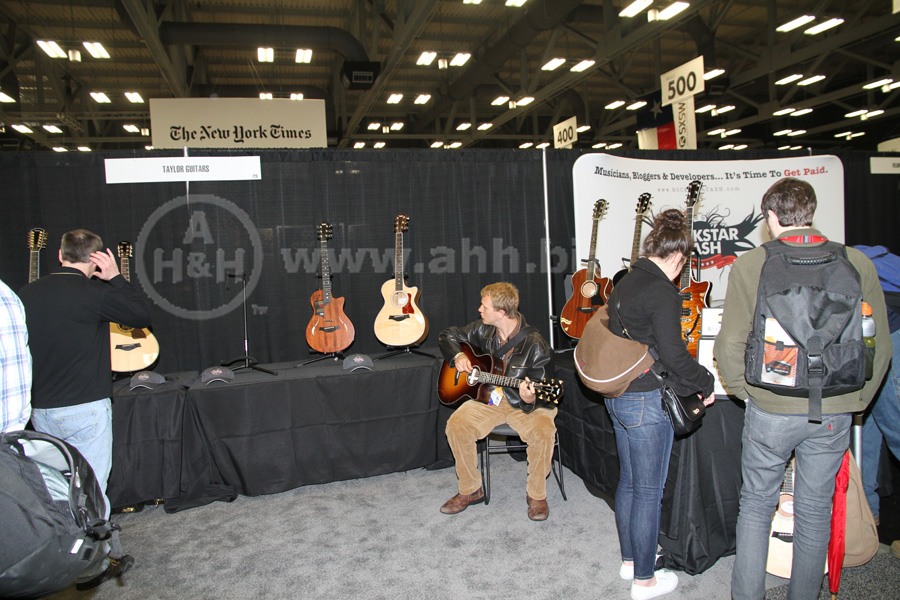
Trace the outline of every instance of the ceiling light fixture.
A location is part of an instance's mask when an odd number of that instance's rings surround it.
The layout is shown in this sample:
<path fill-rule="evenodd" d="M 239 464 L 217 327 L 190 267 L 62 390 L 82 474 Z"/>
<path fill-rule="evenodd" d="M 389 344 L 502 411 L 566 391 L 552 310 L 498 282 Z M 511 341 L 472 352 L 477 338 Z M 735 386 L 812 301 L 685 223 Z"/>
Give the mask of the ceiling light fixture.
<path fill-rule="evenodd" d="M 668 20 L 687 9 L 691 5 L 687 2 L 678 1 L 659 11 L 657 15 L 657 20 L 664 21 Z"/>
<path fill-rule="evenodd" d="M 509 101 L 509 96 L 498 96 L 498 97 L 494 99 L 491 103 L 492 106 L 497 106 L 502 105 Z"/>
<path fill-rule="evenodd" d="M 794 19 L 776 28 L 776 31 L 784 33 L 789 32 L 815 20 L 816 16 L 805 15 Z"/>
<path fill-rule="evenodd" d="M 77 149 L 82 152 L 90 152 L 91 150 L 91 148 L 87 146 L 78 146 Z"/>
<path fill-rule="evenodd" d="M 140 94 L 140 93 L 132 91 L 126 91 L 124 94 L 127 100 L 128 100 L 132 103 L 144 103 L 144 100 Z"/>
<path fill-rule="evenodd" d="M 373 147 L 377 149 L 383 148 L 385 146 L 385 142 L 381 141 L 379 141 L 374 143 Z"/>
<path fill-rule="evenodd" d="M 91 92 L 90 94 L 93 99 L 98 103 L 111 103 L 111 101 L 107 94 L 103 92 Z"/>
<path fill-rule="evenodd" d="M 590 59 L 586 59 L 581 61 L 575 65 L 569 70 L 572 72 L 582 72 L 594 65 L 596 61 Z"/>
<path fill-rule="evenodd" d="M 550 60 L 541 67 L 541 70 L 548 71 L 552 71 L 556 69 L 566 62 L 565 58 L 556 57 Z"/>
<path fill-rule="evenodd" d="M 313 49 L 296 49 L 295 60 L 296 63 L 307 64 L 311 63 L 313 53 Z"/>
<path fill-rule="evenodd" d="M 12 128 L 19 132 L 25 134 L 29 134 L 34 132 L 26 125 L 18 124 L 14 124 L 13 123 Z"/>
<path fill-rule="evenodd" d="M 803 74 L 792 74 L 776 81 L 774 85 L 785 85 L 793 82 L 803 78 Z"/>
<path fill-rule="evenodd" d="M 527 0 L 506 0 L 506 6 L 513 7 L 520 7 L 524 5 Z"/>
<path fill-rule="evenodd" d="M 626 109 L 632 111 L 637 110 L 647 105 L 647 101 L 637 101 L 627 106 Z"/>
<path fill-rule="evenodd" d="M 438 68 L 441 70 L 445 70 L 449 67 L 449 62 L 447 58 L 438 58 Z"/>
<path fill-rule="evenodd" d="M 266 62 L 270 63 L 274 62 L 274 49 L 270 47 L 258 47 L 258 62 Z"/>
<path fill-rule="evenodd" d="M 63 133 L 62 129 L 57 126 L 58 125 L 49 124 L 45 124 L 41 127 L 50 133 L 59 134 Z"/>
<path fill-rule="evenodd" d="M 354 144 L 354 148 L 357 149 L 361 149 L 365 147 L 365 142 L 360 142 L 362 141 L 358 142 L 355 142 Z"/>
<path fill-rule="evenodd" d="M 432 51 L 423 51 L 416 61 L 416 65 L 423 66 L 430 66 L 437 56 L 437 53 Z"/>
<path fill-rule="evenodd" d="M 140 129 L 140 135 L 146 137 L 150 135 L 150 129 L 145 127 Z"/>
<path fill-rule="evenodd" d="M 394 93 L 389 96 L 387 100 L 388 105 L 389 104 L 398 104 L 403 98 L 403 94 L 401 93 Z"/>
<path fill-rule="evenodd" d="M 791 117 L 795 117 L 804 115 L 813 112 L 813 108 L 806 108 L 794 111 L 790 114 Z"/>
<path fill-rule="evenodd" d="M 538 144 L 537 143 L 536 149 L 543 149 L 549 147 L 549 142 L 542 142 Z"/>
<path fill-rule="evenodd" d="M 607 147 L 607 149 L 616 149 L 622 147 L 622 143 L 616 142 L 617 143 L 609 144 Z"/>
<path fill-rule="evenodd" d="M 635 16 L 651 5 L 654 0 L 634 0 L 634 1 L 618 13 L 620 17 L 630 18 Z"/>
<path fill-rule="evenodd" d="M 576 132 L 578 133 L 582 133 L 591 129 L 591 126 L 587 124 L 580 126 L 576 128 Z"/>
<path fill-rule="evenodd" d="M 15 99 L 5 93 L 1 91 L 0 92 L 0 103 L 14 103 Z"/>
<path fill-rule="evenodd" d="M 733 148 L 733 150 L 742 150 L 747 148 L 747 144 L 738 144 L 740 145 L 735 145 Z"/>
<path fill-rule="evenodd" d="M 725 137 L 729 136 L 734 135 L 741 132 L 741 128 L 736 128 L 727 131 L 722 134 L 724 138 Z"/>
<path fill-rule="evenodd" d="M 425 104 L 430 100 L 431 96 L 430 94 L 421 94 L 415 98 L 414 103 L 414 104 L 421 105 Z"/>
<path fill-rule="evenodd" d="M 377 130 L 381 127 L 381 123 L 377 122 L 370 122 L 367 127 L 368 131 L 373 131 Z"/>
<path fill-rule="evenodd" d="M 522 107 L 520 106 L 525 106 L 533 102 L 534 101 L 534 97 L 529 96 L 525 96 L 516 101 L 516 105 Z"/>
<path fill-rule="evenodd" d="M 815 35 L 840 25 L 845 21 L 841 18 L 833 18 L 821 23 L 816 25 L 804 31 L 804 34 L 809 35 Z"/>
<path fill-rule="evenodd" d="M 273 93 L 269 92 L 260 92 L 258 97 L 262 100 L 269 100 L 273 99 Z"/>
<path fill-rule="evenodd" d="M 104 47 L 100 42 L 88 42 L 86 41 L 82 43 L 84 47 L 93 58 L 98 59 L 109 59 L 110 55 Z"/>
<path fill-rule="evenodd" d="M 450 142 L 449 147 L 451 149 L 455 149 L 461 147 L 462 143 L 458 141 L 455 141 L 451 143 Z"/>
<path fill-rule="evenodd" d="M 797 82 L 797 86 L 807 86 L 825 79 L 825 75 L 815 75 Z"/>
<path fill-rule="evenodd" d="M 519 145 L 520 150 L 521 149 L 527 149 L 533 146 L 534 145 L 533 142 L 525 142 Z"/>
<path fill-rule="evenodd" d="M 844 115 L 846 119 L 847 118 L 852 118 L 864 115 L 868 112 L 868 109 L 858 109 L 860 110 L 853 111 Z"/>
<path fill-rule="evenodd" d="M 626 101 L 620 100 L 616 100 L 604 106 L 606 110 L 612 110 L 620 107 L 624 105 Z"/>
<path fill-rule="evenodd" d="M 302 101 L 304 98 L 304 94 L 302 93 L 291 93 L 289 97 L 290 100 Z"/>
<path fill-rule="evenodd" d="M 471 58 L 471 54 L 467 53 L 458 53 L 450 60 L 450 66 L 459 67 L 463 66 Z"/>
<path fill-rule="evenodd" d="M 38 40 L 37 44 L 46 54 L 52 58 L 67 58 L 67 54 L 62 49 L 57 42 L 53 41 Z"/>
<path fill-rule="evenodd" d="M 780 116 L 788 114 L 794 112 L 796 109 L 792 107 L 787 107 L 773 112 L 773 116 Z"/>
<path fill-rule="evenodd" d="M 862 88 L 866 90 L 874 89 L 886 85 L 891 84 L 894 80 L 891 78 L 883 78 L 876 81 L 863 85 Z"/>
<path fill-rule="evenodd" d="M 855 132 L 848 136 L 848 139 L 853 139 L 851 138 L 859 137 L 865 135 L 865 132 Z"/>
<path fill-rule="evenodd" d="M 82 57 L 80 51 L 76 49 L 70 49 L 67 53 L 68 58 L 70 62 L 81 62 Z"/>
<path fill-rule="evenodd" d="M 695 113 L 703 113 L 711 111 L 715 109 L 717 105 L 711 104 L 707 104 L 695 110 Z"/>
<path fill-rule="evenodd" d="M 792 137 L 798 136 L 806 133 L 806 130 L 798 130 L 792 131 L 786 134 L 787 136 Z"/>
<path fill-rule="evenodd" d="M 591 147 L 594 149 L 598 149 L 606 147 L 606 142 L 600 142 L 593 144 Z"/>
<path fill-rule="evenodd" d="M 480 4 L 482 0 L 463 0 L 463 4 L 467 4 L 476 5 Z M 443 143 L 441 142 L 437 142 L 441 144 Z"/>
<path fill-rule="evenodd" d="M 58 152 L 67 152 L 68 150 L 67 148 L 60 146 L 55 146 L 57 147 L 53 147 L 53 151 Z"/>
<path fill-rule="evenodd" d="M 709 80 L 719 76 L 725 73 L 725 70 L 720 68 L 710 70 L 703 75 L 704 80 Z"/>
<path fill-rule="evenodd" d="M 737 108 L 733 105 L 727 105 L 713 109 L 711 113 L 714 117 L 731 111 Z"/>
<path fill-rule="evenodd" d="M 482 123 L 476 128 L 480 131 L 485 131 L 493 127 L 493 124 L 489 122 L 484 122 L 486 123 Z"/>
<path fill-rule="evenodd" d="M 429 146 L 433 149 L 441 148 L 445 147 L 443 142 L 438 140 L 439 141 L 435 141 Z"/>
<path fill-rule="evenodd" d="M 732 144 L 728 144 L 721 146 L 717 149 L 722 150 L 728 150 L 733 148 L 735 146 Z"/>
<path fill-rule="evenodd" d="M 709 131 L 707 135 L 714 136 L 719 135 L 725 132 L 725 128 L 720 128 Z"/>
<path fill-rule="evenodd" d="M 456 128 L 457 131 L 465 131 L 471 128 L 472 124 L 469 122 L 462 122 L 457 125 Z"/>
<path fill-rule="evenodd" d="M 399 131 L 403 129 L 404 127 L 404 123 L 402 122 L 393 122 L 389 128 L 393 131 Z"/>
<path fill-rule="evenodd" d="M 130 133 L 139 133 L 140 130 L 136 125 L 132 124 L 126 124 L 122 126 L 124 130 Z"/>
<path fill-rule="evenodd" d="M 877 110 L 869 111 L 863 115 L 862 114 L 861 119 L 865 120 L 882 114 L 886 111 L 879 109 Z"/>

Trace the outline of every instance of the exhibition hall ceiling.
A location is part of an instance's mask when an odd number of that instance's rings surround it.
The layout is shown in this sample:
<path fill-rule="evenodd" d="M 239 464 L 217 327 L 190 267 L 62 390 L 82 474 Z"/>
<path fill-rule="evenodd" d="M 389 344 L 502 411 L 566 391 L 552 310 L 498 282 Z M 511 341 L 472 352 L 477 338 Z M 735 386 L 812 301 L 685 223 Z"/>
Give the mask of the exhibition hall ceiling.
<path fill-rule="evenodd" d="M 0 150 L 142 149 L 151 144 L 149 99 L 202 97 L 299 98 L 325 100 L 328 147 L 441 148 L 519 148 L 553 144 L 553 125 L 574 116 L 580 128 L 576 148 L 637 148 L 638 101 L 660 90 L 660 75 L 702 55 L 706 73 L 719 68 L 723 73 L 704 82 L 706 90 L 696 97 L 698 148 L 762 149 L 807 148 L 817 152 L 849 148 L 872 151 L 883 141 L 900 137 L 900 15 L 892 12 L 897 0 L 690 0 L 681 12 L 663 21 L 672 0 L 650 0 L 632 17 L 621 15 L 633 0 L 124 0 L 0 0 Z M 807 23 L 785 32 L 777 28 L 801 16 L 811 17 Z M 55 42 L 62 54 L 54 59 L 37 42 Z M 110 57 L 93 57 L 97 41 Z M 810 29 L 829 22 L 835 25 L 820 32 Z"/>

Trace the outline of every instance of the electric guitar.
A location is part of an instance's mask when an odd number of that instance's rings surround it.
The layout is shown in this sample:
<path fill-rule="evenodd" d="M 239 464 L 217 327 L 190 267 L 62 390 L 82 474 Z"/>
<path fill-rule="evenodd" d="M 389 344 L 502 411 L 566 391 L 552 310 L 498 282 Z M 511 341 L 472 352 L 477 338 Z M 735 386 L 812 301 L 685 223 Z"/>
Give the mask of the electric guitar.
<path fill-rule="evenodd" d="M 438 395 L 442 404 L 451 405 L 465 399 L 474 399 L 485 404 L 489 404 L 493 388 L 498 387 L 518 388 L 524 380 L 502 375 L 505 368 L 503 362 L 499 360 L 495 361 L 490 355 L 479 355 L 469 344 L 462 344 L 461 351 L 469 358 L 474 370 L 470 373 L 460 372 L 448 362 L 444 361 L 438 379 Z M 537 406 L 553 408 L 564 393 L 563 381 L 552 379 L 534 383 Z"/>
<path fill-rule="evenodd" d="M 31 283 L 39 278 L 39 266 L 40 252 L 46 245 L 47 232 L 41 228 L 32 228 L 28 234 L 28 247 L 30 252 L 29 269 L 28 283 Z"/>
<path fill-rule="evenodd" d="M 586 325 L 598 308 L 607 302 L 612 286 L 609 278 L 600 277 L 600 269 L 596 259 L 597 236 L 599 221 L 605 213 L 608 205 L 606 200 L 602 199 L 595 202 L 593 212 L 593 222 L 589 256 L 587 262 L 587 268 L 576 271 L 572 276 L 573 293 L 562 309 L 559 320 L 562 329 L 565 334 L 574 339 L 580 339 Z"/>
<path fill-rule="evenodd" d="M 700 334 L 701 313 L 702 309 L 708 306 L 707 300 L 711 283 L 694 280 L 692 276 L 692 258 L 688 256 L 681 271 L 679 288 L 682 300 L 681 326 L 683 338 L 691 355 L 697 357 Z M 688 196 L 686 202 L 686 230 L 689 235 L 693 236 L 693 211 L 699 197 L 702 182 L 695 180 L 688 185 Z"/>
<path fill-rule="evenodd" d="M 376 317 L 373 329 L 378 340 L 388 347 L 405 347 L 418 344 L 427 336 L 428 328 L 427 320 L 416 304 L 419 294 L 418 288 L 406 286 L 403 274 L 403 235 L 408 229 L 409 217 L 400 213 L 395 220 L 395 271 L 394 278 L 385 282 L 382 286 L 381 291 L 384 301 L 384 305 Z"/>
<path fill-rule="evenodd" d="M 111 356 L 111 368 L 113 372 L 122 373 L 141 371 L 149 368 L 157 359 L 159 355 L 159 344 L 154 335 L 146 328 L 133 328 L 110 322 Z M 130 259 L 133 253 L 133 248 L 130 242 L 124 241 L 118 244 L 117 250 L 120 263 L 120 273 L 126 280 L 130 281 Z"/>
<path fill-rule="evenodd" d="M 317 352 L 328 354 L 336 354 L 347 348 L 354 341 L 355 329 L 343 309 L 345 298 L 332 296 L 327 241 L 332 238 L 333 226 L 324 221 L 317 227 L 317 238 L 320 243 L 322 288 L 313 292 L 310 299 L 313 314 L 306 330 L 306 339 L 310 347 Z"/>
<path fill-rule="evenodd" d="M 636 262 L 639 257 L 640 251 L 640 242 L 642 230 L 644 213 L 648 210 L 651 204 L 650 199 L 652 194 L 646 193 L 642 193 L 639 197 L 635 211 L 636 214 L 631 255 L 629 265 L 616 273 L 613 278 L 613 286 L 617 285 L 620 280 L 631 270 L 631 266 Z"/>

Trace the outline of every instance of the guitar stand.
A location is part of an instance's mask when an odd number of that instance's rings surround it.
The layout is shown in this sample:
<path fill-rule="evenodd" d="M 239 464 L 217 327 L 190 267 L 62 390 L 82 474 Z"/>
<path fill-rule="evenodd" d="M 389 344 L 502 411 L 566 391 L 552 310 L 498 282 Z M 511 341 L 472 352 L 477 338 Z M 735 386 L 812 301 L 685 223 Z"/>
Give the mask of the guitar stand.
<path fill-rule="evenodd" d="M 340 352 L 332 352 L 295 364 L 294 367 L 300 367 L 328 359 L 332 359 L 336 361 L 343 359 L 343 354 Z"/>
<path fill-rule="evenodd" d="M 436 359 L 437 357 L 431 354 L 416 349 L 408 346 L 407 347 L 395 348 L 373 359 L 374 360 L 379 360 L 412 353 L 431 358 Z"/>
<path fill-rule="evenodd" d="M 278 375 L 276 371 L 264 368 L 257 365 L 258 361 L 249 355 L 248 317 L 247 316 L 247 299 L 246 288 L 247 278 L 246 274 L 228 273 L 225 276 L 238 279 L 243 283 L 242 290 L 243 320 L 244 336 L 243 341 L 245 353 L 243 356 L 231 360 L 219 362 L 221 366 L 230 366 L 239 363 L 244 363 L 239 366 L 232 369 L 234 372 L 243 369 L 251 369 L 273 375 Z"/>

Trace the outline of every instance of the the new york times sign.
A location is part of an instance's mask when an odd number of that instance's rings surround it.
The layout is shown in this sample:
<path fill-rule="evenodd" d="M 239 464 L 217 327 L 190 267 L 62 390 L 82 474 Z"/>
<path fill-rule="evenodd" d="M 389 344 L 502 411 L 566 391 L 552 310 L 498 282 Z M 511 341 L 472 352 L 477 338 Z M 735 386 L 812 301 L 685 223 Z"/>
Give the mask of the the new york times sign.
<path fill-rule="evenodd" d="M 234 149 L 257 148 L 302 148 L 327 147 L 325 108 L 324 100 L 314 99 L 297 101 L 284 99 L 267 100 L 240 98 L 178 98 L 174 99 L 150 99 L 152 145 L 156 148 L 174 149 L 185 148 L 221 148 Z"/>

